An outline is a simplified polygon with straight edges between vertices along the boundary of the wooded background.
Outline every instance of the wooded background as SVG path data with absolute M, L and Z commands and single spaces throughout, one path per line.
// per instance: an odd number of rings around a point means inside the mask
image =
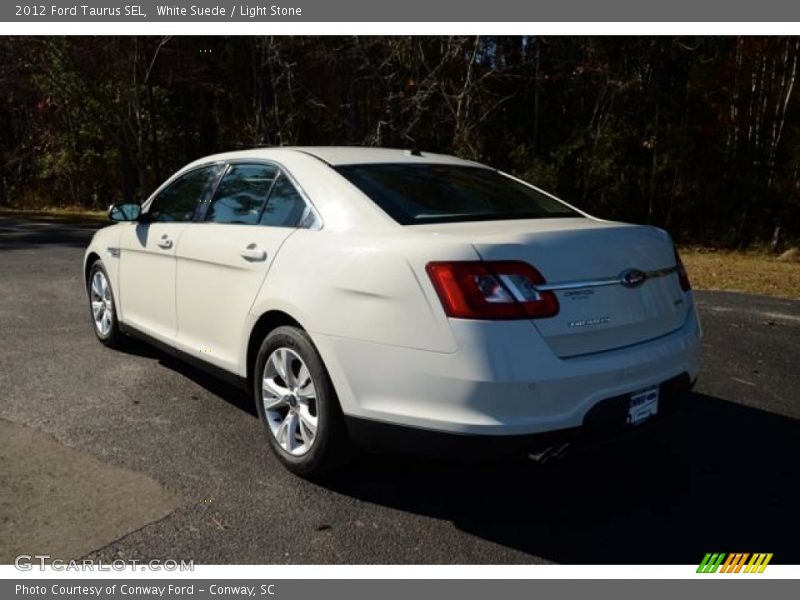
M 105 208 L 113 201 L 144 198 L 176 168 L 209 153 L 267 145 L 366 145 L 416 148 L 474 158 L 520 176 L 601 217 L 653 224 L 666 228 L 683 241 L 738 247 L 768 241 L 778 225 L 787 241 L 800 239 L 800 101 L 795 91 L 800 38 L 788 37 L 172 37 L 0 37 L 0 206 Z

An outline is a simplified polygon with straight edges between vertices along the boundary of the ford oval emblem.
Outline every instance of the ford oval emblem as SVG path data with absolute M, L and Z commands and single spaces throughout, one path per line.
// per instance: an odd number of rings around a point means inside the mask
M 620 277 L 620 281 L 623 286 L 630 288 L 638 287 L 646 281 L 647 277 L 646 273 L 637 269 L 630 269 L 623 272 Z

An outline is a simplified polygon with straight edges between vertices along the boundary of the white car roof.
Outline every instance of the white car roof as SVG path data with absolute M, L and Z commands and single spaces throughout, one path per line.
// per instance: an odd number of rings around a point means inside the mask
M 371 163 L 432 163 L 477 166 L 484 166 L 471 161 L 464 160 L 453 156 L 419 151 L 413 151 L 409 149 L 398 149 L 363 147 L 319 147 L 298 147 L 294 150 L 311 154 L 332 165 L 364 164 Z
M 304 147 L 270 147 L 225 153 L 203 158 L 202 163 L 211 160 L 262 159 L 276 159 L 288 151 L 301 153 L 313 156 L 326 163 L 333 166 L 356 164 L 403 163 L 429 163 L 482 167 L 486 168 L 485 165 L 448 155 L 425 152 L 414 152 L 408 149 L 397 149 L 350 146 L 312 146 Z

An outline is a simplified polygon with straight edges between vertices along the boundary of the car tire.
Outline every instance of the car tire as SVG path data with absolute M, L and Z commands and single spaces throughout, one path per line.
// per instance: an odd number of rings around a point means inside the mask
M 257 411 L 262 421 L 270 447 L 281 463 L 290 471 L 304 478 L 319 479 L 346 465 L 354 454 L 334 387 L 322 360 L 307 333 L 298 327 L 281 326 L 269 333 L 263 341 L 256 358 L 253 381 Z
M 121 332 L 117 318 L 115 301 L 108 274 L 101 260 L 97 259 L 91 266 L 86 284 L 89 301 L 89 310 L 94 332 L 100 342 L 109 347 L 116 348 L 120 347 L 126 336 Z

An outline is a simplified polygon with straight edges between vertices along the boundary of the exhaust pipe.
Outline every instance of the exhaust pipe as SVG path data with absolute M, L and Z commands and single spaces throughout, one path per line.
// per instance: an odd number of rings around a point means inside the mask
M 556 461 L 562 459 L 567 453 L 570 446 L 569 441 L 560 445 L 547 447 L 537 452 L 532 452 L 528 453 L 528 458 L 538 464 L 544 464 Z

